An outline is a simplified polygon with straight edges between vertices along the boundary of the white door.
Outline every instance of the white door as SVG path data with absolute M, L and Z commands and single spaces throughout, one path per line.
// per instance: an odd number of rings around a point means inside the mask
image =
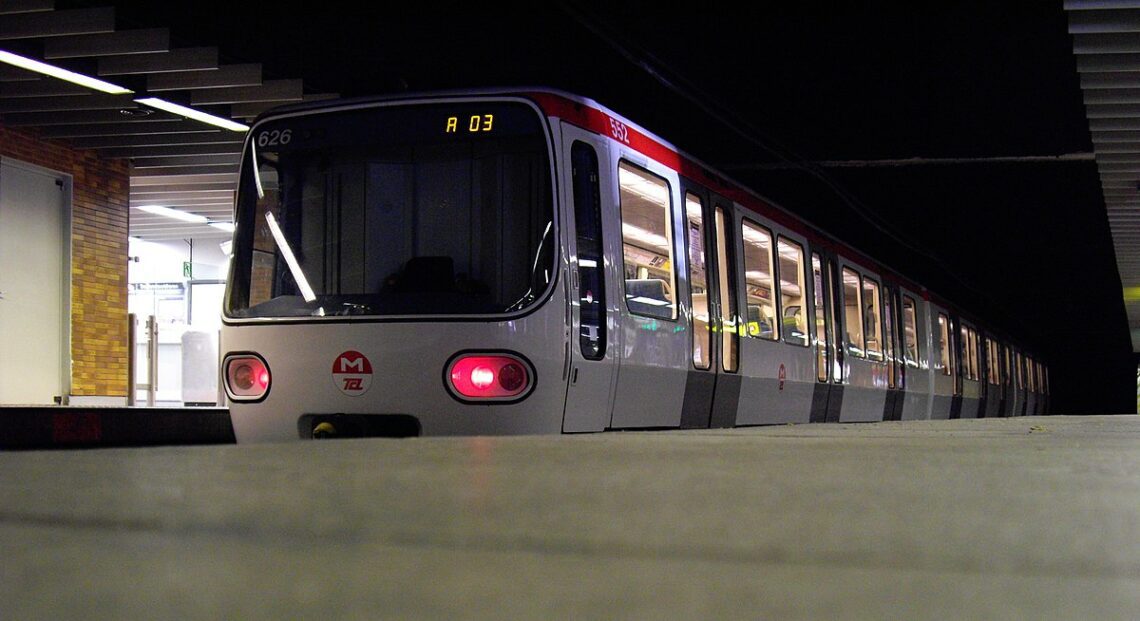
M 52 404 L 54 397 L 66 394 L 69 363 L 66 304 L 69 294 L 67 269 L 70 246 L 67 230 L 70 198 L 67 178 L 6 159 L 0 163 L 0 404 Z

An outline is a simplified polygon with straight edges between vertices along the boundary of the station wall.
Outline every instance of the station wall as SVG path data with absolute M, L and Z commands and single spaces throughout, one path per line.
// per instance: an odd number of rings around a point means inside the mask
M 128 302 L 127 285 L 129 181 L 128 161 L 100 159 L 95 151 L 71 149 L 60 143 L 42 140 L 34 131 L 0 127 L 0 156 L 8 157 L 70 175 L 73 181 L 71 223 L 71 395 L 87 397 L 126 397 L 128 388 Z

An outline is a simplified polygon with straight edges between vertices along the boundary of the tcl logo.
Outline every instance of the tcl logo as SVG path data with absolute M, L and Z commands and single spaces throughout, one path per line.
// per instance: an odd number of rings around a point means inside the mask
M 361 353 L 353 350 L 349 350 L 340 354 L 334 359 L 332 367 L 332 377 L 334 385 L 343 393 L 350 396 L 359 396 L 367 392 L 371 384 L 373 372 L 372 366 L 368 358 Z

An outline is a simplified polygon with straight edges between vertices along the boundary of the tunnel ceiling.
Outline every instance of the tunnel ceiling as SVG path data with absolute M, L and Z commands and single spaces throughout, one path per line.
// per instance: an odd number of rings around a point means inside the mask
M 1134 351 L 1140 352 L 1140 2 L 1104 2 L 1070 1 L 1065 3 L 1081 87 L 1125 301 Z
M 134 93 L 115 96 L 6 64 L 0 64 L 0 120 L 5 126 L 33 131 L 46 140 L 63 142 L 75 148 L 95 150 L 102 158 L 127 158 L 133 163 L 130 179 L 130 235 L 149 241 L 192 238 L 227 239 L 230 233 L 201 223 L 185 222 L 139 210 L 143 205 L 162 205 L 219 223 L 230 222 L 243 134 L 140 104 L 137 99 L 155 97 L 246 124 L 262 111 L 281 104 L 337 97 L 330 93 L 306 93 L 301 79 L 264 79 L 260 63 L 221 64 L 217 47 L 172 48 L 169 29 L 117 29 L 114 7 L 55 10 L 52 0 L 5 0 L 0 3 L 0 49 L 122 86 Z

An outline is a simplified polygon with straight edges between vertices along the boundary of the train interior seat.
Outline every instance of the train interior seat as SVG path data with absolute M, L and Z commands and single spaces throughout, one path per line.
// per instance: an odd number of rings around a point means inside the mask
M 627 279 L 625 283 L 626 287 L 626 299 L 629 310 L 635 313 L 665 318 L 671 318 L 672 314 L 671 304 L 666 287 L 666 281 L 659 279 Z

